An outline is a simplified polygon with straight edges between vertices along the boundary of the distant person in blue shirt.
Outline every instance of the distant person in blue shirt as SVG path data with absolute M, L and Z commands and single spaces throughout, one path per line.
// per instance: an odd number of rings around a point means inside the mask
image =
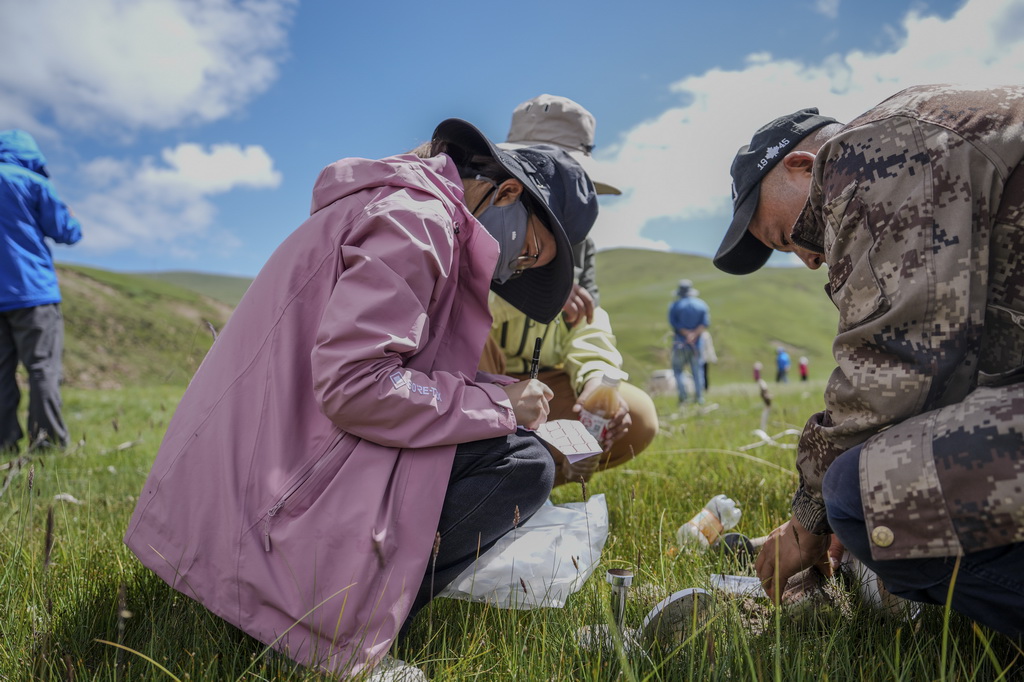
M 48 178 L 45 159 L 32 136 L 22 130 L 2 130 L 0 134 L 0 451 L 14 449 L 23 436 L 17 413 L 21 394 L 15 377 L 19 360 L 28 370 L 29 390 L 28 421 L 29 448 L 67 446 L 68 434 L 62 415 L 60 387 L 62 376 L 63 320 L 60 308 L 61 295 L 47 238 L 57 243 L 74 244 L 82 238 L 80 225 L 57 195 Z
M 679 403 L 682 404 L 688 399 L 684 379 L 684 367 L 689 367 L 693 381 L 696 404 L 703 404 L 704 378 L 704 360 L 701 335 L 710 325 L 710 317 L 708 305 L 696 295 L 700 293 L 694 289 L 690 280 L 684 279 L 679 281 L 676 293 L 677 299 L 669 306 L 668 319 L 674 335 L 672 351 L 672 368 L 676 379 Z
M 786 350 L 782 347 L 778 347 L 776 352 L 777 354 L 776 360 L 777 368 L 776 382 L 781 383 L 788 383 L 788 373 L 791 363 L 790 358 Z

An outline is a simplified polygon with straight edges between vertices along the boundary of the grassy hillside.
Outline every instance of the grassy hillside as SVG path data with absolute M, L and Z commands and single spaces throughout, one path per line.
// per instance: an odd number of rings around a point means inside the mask
M 230 306 L 235 306 L 247 289 L 252 280 L 250 278 L 185 271 L 166 271 L 162 272 L 135 273 L 140 276 L 164 282 L 195 291 L 215 300 Z
M 711 310 L 711 330 L 719 362 L 712 369 L 712 384 L 751 380 L 752 362 L 759 361 L 765 365 L 765 375 L 771 381 L 774 377 L 775 346 L 781 345 L 787 348 L 792 358 L 794 375 L 798 357 L 805 354 L 809 358 L 812 376 L 823 377 L 832 369 L 831 346 L 838 320 L 837 312 L 822 290 L 827 278 L 824 270 L 813 272 L 803 268 L 767 268 L 746 277 L 728 275 L 717 270 L 709 259 L 697 256 L 643 250 L 618 249 L 600 252 L 596 259 L 602 306 L 609 311 L 626 367 L 634 383 L 643 385 L 652 369 L 669 367 L 670 332 L 667 320 L 667 308 L 673 300 L 678 279 L 691 279 Z
M 691 279 L 711 308 L 713 338 L 719 361 L 711 370 L 713 385 L 750 380 L 753 361 L 763 362 L 767 379 L 774 379 L 774 348 L 779 345 L 787 347 L 795 366 L 800 355 L 808 356 L 813 377 L 822 378 L 831 370 L 831 344 L 837 321 L 836 311 L 821 289 L 827 280 L 824 271 L 812 272 L 802 268 L 767 268 L 750 276 L 736 277 L 719 272 L 706 257 L 632 249 L 615 249 L 597 254 L 601 302 L 610 314 L 627 370 L 635 384 L 644 386 L 653 370 L 669 367 L 670 334 L 666 315 L 680 277 Z M 150 383 L 184 382 L 213 339 L 206 322 L 219 329 L 252 280 L 244 278 L 189 272 L 135 274 L 112 273 L 81 267 L 61 266 L 68 329 L 67 360 L 69 385 L 114 386 L 137 382 Z
M 230 315 L 231 307 L 191 290 L 140 276 L 116 273 L 84 267 L 61 265 L 58 270 L 64 300 L 62 306 L 65 319 L 65 379 L 68 386 L 86 388 L 115 388 L 128 385 L 186 384 L 213 341 L 212 328 L 219 330 Z

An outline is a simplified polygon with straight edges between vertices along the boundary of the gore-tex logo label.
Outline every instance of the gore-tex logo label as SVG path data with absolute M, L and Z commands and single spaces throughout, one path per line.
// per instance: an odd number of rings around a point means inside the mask
M 442 402 L 441 394 L 435 387 L 416 384 L 410 380 L 400 371 L 395 371 L 389 377 L 393 385 L 396 389 L 407 388 L 410 392 L 433 396 L 438 402 Z
M 764 155 L 757 165 L 759 170 L 763 170 L 768 165 L 769 161 L 777 157 L 784 148 L 790 145 L 790 140 L 787 138 L 783 138 L 778 145 L 774 145 L 767 148 Z

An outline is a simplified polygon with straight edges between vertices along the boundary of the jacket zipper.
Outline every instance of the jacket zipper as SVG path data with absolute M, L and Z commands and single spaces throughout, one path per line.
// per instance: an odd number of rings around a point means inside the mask
M 297 491 L 329 462 L 333 459 L 335 447 L 340 440 L 340 436 L 333 441 L 328 451 L 330 454 L 326 454 L 310 468 L 308 472 L 291 486 L 268 511 L 264 519 L 264 546 L 265 552 L 271 552 L 270 523 L 271 520 Z

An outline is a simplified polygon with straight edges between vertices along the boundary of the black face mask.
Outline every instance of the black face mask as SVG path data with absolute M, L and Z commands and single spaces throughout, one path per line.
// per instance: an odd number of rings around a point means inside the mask
M 492 279 L 499 284 L 506 282 L 517 273 L 515 265 L 525 243 L 528 225 L 529 215 L 526 207 L 521 200 L 502 206 L 494 205 L 494 194 L 492 189 L 490 203 L 478 217 L 479 221 L 499 244 L 499 256 Z M 483 203 L 482 199 L 477 208 Z

